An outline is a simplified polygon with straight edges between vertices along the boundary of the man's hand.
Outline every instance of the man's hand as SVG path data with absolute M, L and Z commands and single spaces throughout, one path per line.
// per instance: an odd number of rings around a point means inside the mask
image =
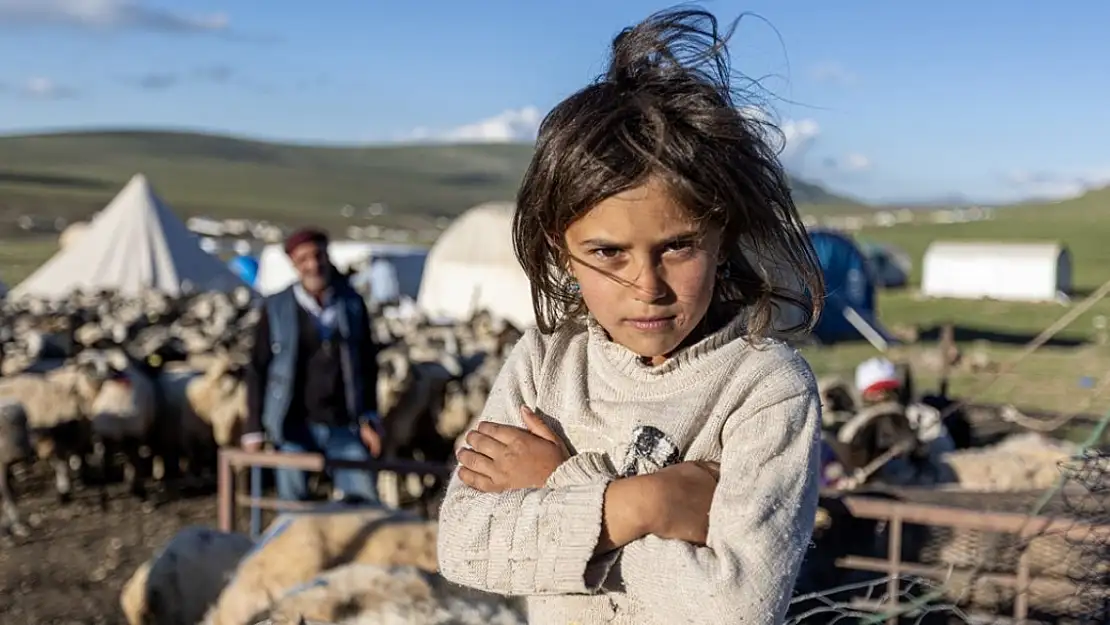
M 554 470 L 570 457 L 568 449 L 557 435 L 536 415 L 529 408 L 522 406 L 521 413 L 527 429 L 485 421 L 481 422 L 476 429 L 467 434 L 466 441 L 473 449 L 460 449 L 457 454 L 460 465 L 459 478 L 469 486 L 483 492 L 497 492 L 530 487 L 543 487 Z
M 382 435 L 378 428 L 368 422 L 364 422 L 360 424 L 360 437 L 363 443 L 367 447 L 374 458 L 378 458 L 382 451 Z
M 251 452 L 256 452 L 261 450 L 265 441 L 261 436 L 255 437 L 253 436 L 248 438 L 244 438 L 241 442 L 241 446 L 244 451 Z

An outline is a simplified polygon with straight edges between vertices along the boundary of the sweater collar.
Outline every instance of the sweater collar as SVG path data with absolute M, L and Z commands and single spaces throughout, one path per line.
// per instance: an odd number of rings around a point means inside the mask
M 746 341 L 743 337 L 746 326 L 746 316 L 740 313 L 719 329 L 696 342 L 678 350 L 662 364 L 656 365 L 645 364 L 639 355 L 610 339 L 608 334 L 591 314 L 586 320 L 590 351 L 601 358 L 614 370 L 636 381 L 657 381 L 664 377 L 677 377 L 686 378 L 688 373 L 703 372 L 720 364 L 721 358 L 719 348 L 737 339 Z

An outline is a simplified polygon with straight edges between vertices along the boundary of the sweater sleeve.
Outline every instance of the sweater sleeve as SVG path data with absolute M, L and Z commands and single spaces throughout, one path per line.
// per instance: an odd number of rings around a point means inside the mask
M 787 369 L 767 375 L 728 418 L 722 436 L 723 448 L 718 486 L 711 504 L 707 545 L 703 547 L 649 535 L 624 547 L 619 567 L 625 591 L 650 609 L 660 623 L 738 623 L 771 625 L 781 623 L 790 601 L 796 576 L 811 538 L 818 503 L 819 397 L 809 367 L 798 355 Z
M 438 555 L 440 572 L 446 579 L 461 585 L 502 595 L 562 595 L 595 592 L 600 586 L 600 577 L 590 565 L 601 532 L 603 499 L 609 480 L 559 487 L 531 488 L 495 493 L 483 493 L 459 481 L 457 469 L 451 478 L 440 512 Z M 516 345 L 494 384 L 482 414 L 482 419 L 524 428 L 519 412 L 520 405 L 534 407 L 543 357 L 543 346 L 537 330 L 530 330 Z

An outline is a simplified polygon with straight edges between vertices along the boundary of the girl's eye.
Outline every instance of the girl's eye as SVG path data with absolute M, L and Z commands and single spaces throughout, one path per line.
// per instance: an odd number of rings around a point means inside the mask
M 599 248 L 592 251 L 592 254 L 600 259 L 606 260 L 610 260 L 617 257 L 621 252 L 621 250 L 614 248 Z
M 694 249 L 694 244 L 689 241 L 677 241 L 668 244 L 666 247 L 666 252 L 686 253 Z

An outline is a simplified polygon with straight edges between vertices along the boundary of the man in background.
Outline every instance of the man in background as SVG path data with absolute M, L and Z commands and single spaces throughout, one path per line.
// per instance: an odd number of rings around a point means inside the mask
M 332 265 L 327 254 L 328 237 L 322 230 L 304 229 L 291 234 L 284 247 L 300 280 L 284 290 L 265 298 L 246 377 L 248 388 L 248 422 L 240 444 L 247 450 L 259 450 L 266 438 L 279 450 L 290 452 L 320 452 L 330 459 L 366 460 L 381 454 L 381 425 L 377 410 L 377 348 L 372 339 L 369 314 L 363 300 Z M 342 469 L 334 471 L 333 480 L 338 496 L 346 500 L 378 501 L 375 473 L 362 469 Z M 301 501 L 309 499 L 306 472 L 293 469 L 277 469 L 277 488 L 280 499 Z

